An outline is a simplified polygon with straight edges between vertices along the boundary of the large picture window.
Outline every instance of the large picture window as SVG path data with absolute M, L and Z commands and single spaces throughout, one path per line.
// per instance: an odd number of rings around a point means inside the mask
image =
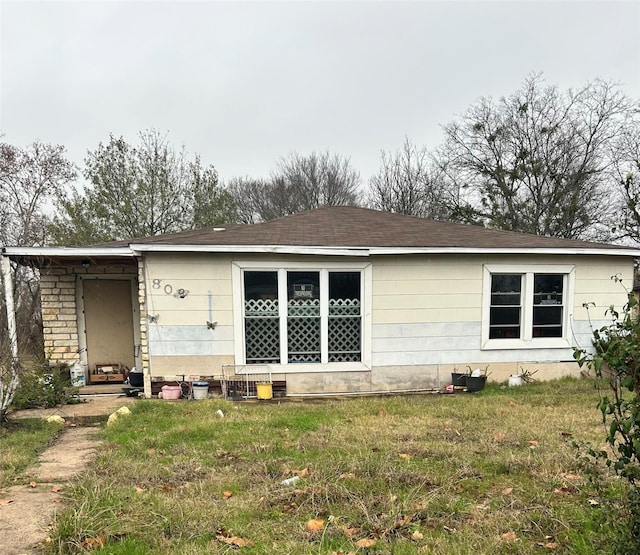
M 243 302 L 242 307 L 244 354 L 245 364 L 283 364 L 292 365 L 363 362 L 363 270 L 305 269 L 254 270 L 242 269 Z
M 522 267 L 504 266 L 485 267 L 485 316 L 483 320 L 483 348 L 504 348 L 566 346 L 567 334 L 567 293 L 573 278 L 573 266 L 535 266 Z

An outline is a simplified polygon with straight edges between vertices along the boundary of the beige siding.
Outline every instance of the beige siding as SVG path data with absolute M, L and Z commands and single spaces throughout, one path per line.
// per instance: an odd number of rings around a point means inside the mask
M 148 314 L 157 317 L 157 322 L 163 325 L 206 325 L 206 321 L 214 321 L 221 325 L 232 325 L 233 321 L 231 267 L 231 257 L 207 254 L 180 254 L 164 253 L 147 255 L 145 259 L 146 307 Z

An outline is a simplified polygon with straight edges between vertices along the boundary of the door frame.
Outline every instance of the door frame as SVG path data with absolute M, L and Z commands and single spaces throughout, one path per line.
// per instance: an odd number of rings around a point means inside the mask
M 76 299 L 78 331 L 78 341 L 80 361 L 86 373 L 88 371 L 87 342 L 84 297 L 84 280 L 93 281 L 97 280 L 112 281 L 129 281 L 131 285 L 131 295 L 133 334 L 134 363 L 137 369 L 142 369 L 141 342 L 140 315 L 140 308 L 138 300 L 138 283 L 136 275 L 128 274 L 84 274 L 77 276 L 78 280 L 76 286 Z

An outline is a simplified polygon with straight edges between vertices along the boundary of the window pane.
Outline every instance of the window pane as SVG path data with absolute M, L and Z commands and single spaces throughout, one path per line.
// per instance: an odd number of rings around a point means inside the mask
M 561 274 L 535 274 L 534 279 L 533 337 L 562 337 L 563 333 L 563 290 L 564 276 Z
M 244 291 L 245 355 L 247 364 L 280 363 L 280 346 L 279 317 L 277 293 L 277 272 L 248 272 L 244 273 Z
M 293 363 L 321 363 L 321 341 L 319 272 L 307 272 L 293 271 L 287 273 L 287 311 L 288 317 L 287 326 L 288 362 Z
M 557 274 L 536 274 L 534 277 L 534 305 L 563 305 L 563 275 Z
M 329 288 L 328 357 L 329 362 L 356 362 L 361 360 L 361 309 L 360 286 L 360 272 L 329 272 Z
M 491 276 L 491 289 L 490 320 L 489 339 L 519 338 L 521 330 L 521 299 L 522 275 L 518 274 L 496 274 Z

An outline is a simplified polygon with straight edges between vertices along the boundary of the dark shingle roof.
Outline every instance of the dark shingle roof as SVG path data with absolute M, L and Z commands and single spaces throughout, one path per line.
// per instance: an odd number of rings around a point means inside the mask
M 448 222 L 437 221 L 356 207 L 334 206 L 304 212 L 257 224 L 245 225 L 232 224 L 218 227 L 109 243 L 100 246 L 149 245 L 173 245 L 266 246 L 415 248 L 446 247 L 477 249 L 496 248 L 500 249 L 521 248 L 561 249 L 610 248 L 620 249 L 620 246 L 532 235 Z

